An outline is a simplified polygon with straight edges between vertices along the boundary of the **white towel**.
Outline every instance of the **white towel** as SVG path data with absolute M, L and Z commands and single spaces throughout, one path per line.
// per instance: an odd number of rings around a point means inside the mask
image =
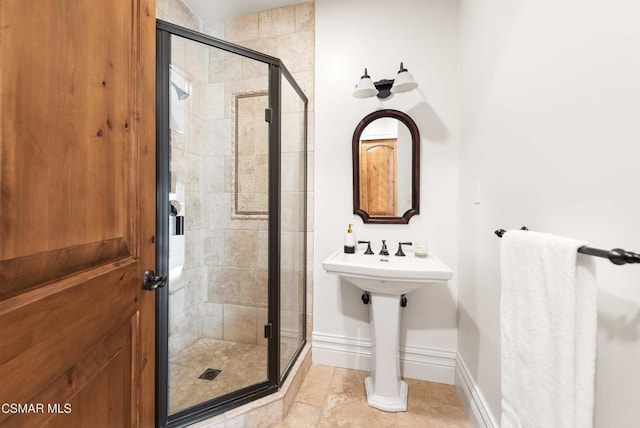
M 576 253 L 578 248 L 587 243 L 556 236 L 528 231 L 513 230 L 506 233 L 502 239 L 501 256 L 501 302 L 500 306 L 502 385 L 502 428 L 518 427 L 529 428 L 588 428 L 593 426 L 594 387 L 597 325 L 595 269 L 592 257 Z

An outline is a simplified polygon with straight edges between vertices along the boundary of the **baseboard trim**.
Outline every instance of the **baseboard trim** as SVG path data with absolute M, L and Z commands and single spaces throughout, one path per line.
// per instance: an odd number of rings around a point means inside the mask
M 312 346 L 313 363 L 366 371 L 371 370 L 371 340 L 361 339 L 321 333 L 313 333 Z M 403 377 L 449 384 L 453 385 L 455 376 L 456 353 L 452 351 L 409 345 L 400 347 L 400 356 L 401 372 Z
M 490 412 L 488 407 L 482 395 L 476 385 L 462 357 L 456 353 L 456 366 L 455 383 L 457 391 L 469 420 L 472 427 L 485 428 L 494 428 L 498 427 Z

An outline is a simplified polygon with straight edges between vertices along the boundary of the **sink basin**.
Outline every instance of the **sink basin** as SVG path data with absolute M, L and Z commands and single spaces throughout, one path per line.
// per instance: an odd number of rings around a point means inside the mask
M 400 300 L 402 295 L 436 283 L 443 283 L 452 277 L 452 270 L 438 258 L 432 255 L 418 259 L 411 251 L 405 257 L 356 254 L 346 254 L 341 251 L 337 251 L 323 261 L 323 267 L 329 273 L 337 275 L 370 294 L 370 316 L 373 335 L 372 366 L 371 375 L 365 379 L 368 406 L 390 412 L 407 411 L 408 385 L 401 379 L 399 357 Z
M 354 254 L 346 254 L 342 251 L 338 251 L 323 261 L 323 267 L 329 273 L 338 275 L 365 291 L 386 294 L 405 294 L 416 290 L 430 283 L 437 282 L 444 282 L 451 278 L 452 270 L 438 258 L 431 255 L 421 258 L 415 257 L 410 251 L 406 257 Z

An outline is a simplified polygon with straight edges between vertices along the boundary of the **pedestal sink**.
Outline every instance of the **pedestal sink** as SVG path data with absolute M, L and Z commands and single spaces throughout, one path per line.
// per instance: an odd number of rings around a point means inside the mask
M 347 254 L 338 251 L 323 261 L 323 267 L 328 273 L 335 274 L 363 290 L 369 292 L 371 297 L 370 308 L 373 337 L 373 361 L 371 375 L 365 379 L 365 384 L 368 405 L 389 412 L 407 411 L 407 384 L 401 380 L 399 357 L 400 300 L 402 295 L 436 283 L 446 282 L 452 275 L 452 270 L 435 256 L 416 257 L 409 251 L 405 257 L 356 254 Z

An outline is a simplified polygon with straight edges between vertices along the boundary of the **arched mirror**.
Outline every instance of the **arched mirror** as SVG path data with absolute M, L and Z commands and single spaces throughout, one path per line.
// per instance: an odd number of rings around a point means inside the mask
M 419 213 L 420 156 L 419 152 L 420 140 L 418 128 L 414 121 L 406 114 L 396 110 L 387 109 L 374 112 L 364 117 L 355 130 L 352 142 L 353 170 L 353 196 L 354 214 L 360 215 L 365 223 L 396 224 L 407 224 L 411 217 Z

